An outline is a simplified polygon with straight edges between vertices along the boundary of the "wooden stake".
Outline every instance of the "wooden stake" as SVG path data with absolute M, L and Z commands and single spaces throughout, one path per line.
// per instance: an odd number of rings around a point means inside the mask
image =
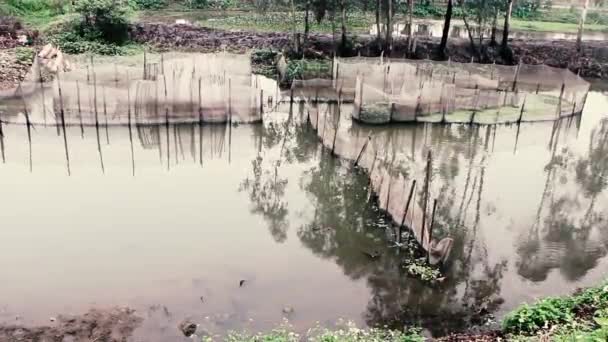
M 130 143 L 131 154 L 132 168 L 132 175 L 135 176 L 135 166 L 134 153 L 133 138 L 131 122 L 131 112 L 130 91 L 130 80 L 128 70 L 126 74 L 127 84 L 127 105 L 128 123 L 128 127 Z
M 558 118 L 561 117 L 561 114 L 563 97 L 565 89 L 565 83 L 562 83 L 561 89 L 560 91 L 560 95 L 558 103 L 557 112 L 557 116 Z
M 432 153 L 429 149 L 427 156 L 427 163 L 425 181 L 424 195 L 423 206 L 423 214 L 421 230 L 423 234 L 426 228 L 426 220 L 428 201 L 429 200 L 430 182 L 432 167 Z
M 335 155 L 335 146 L 339 128 L 341 117 L 341 109 L 342 99 L 341 101 L 342 88 L 340 88 L 338 94 L 338 116 L 337 123 L 335 129 L 334 137 L 332 145 L 332 155 Z
M 432 249 L 431 245 L 433 228 L 434 223 L 437 204 L 437 199 L 435 199 L 433 205 L 432 213 L 431 218 L 431 222 L 430 224 L 428 236 L 429 236 L 428 240 L 427 259 L 427 263 L 430 263 L 430 258 Z
M 357 157 L 354 165 L 357 166 L 358 166 L 359 162 L 371 139 L 371 133 L 370 133 L 367 138 L 360 151 Z
M 64 108 L 60 78 L 60 73 L 57 73 L 56 77 L 58 86 L 59 97 L 60 101 L 60 110 L 61 124 L 64 140 L 64 145 L 68 175 L 71 175 L 70 164 L 69 152 L 67 139 L 65 119 Z
M 402 229 L 404 226 L 407 214 L 409 210 L 409 208 L 416 186 L 416 180 L 413 180 L 411 185 L 410 190 L 406 203 L 404 210 L 404 214 L 403 214 L 401 222 L 399 226 L 398 233 L 398 243 L 401 243 L 402 233 Z

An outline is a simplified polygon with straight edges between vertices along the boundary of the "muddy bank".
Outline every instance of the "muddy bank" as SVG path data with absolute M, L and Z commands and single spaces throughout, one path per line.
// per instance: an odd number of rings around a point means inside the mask
M 0 325 L 0 341 L 57 342 L 103 341 L 108 342 L 126 342 L 133 332 L 140 324 L 142 320 L 136 316 L 134 310 L 126 308 L 113 308 L 108 310 L 96 309 L 92 309 L 83 315 L 73 316 L 60 316 L 56 318 L 50 318 L 50 324 L 47 326 L 29 327 L 14 325 Z
M 173 25 L 154 23 L 141 23 L 131 27 L 131 36 L 137 42 L 150 44 L 156 47 L 166 49 L 174 48 L 207 52 L 225 48 L 230 51 L 241 52 L 254 48 L 272 48 L 287 51 L 291 46 L 290 34 L 286 32 L 266 33 L 262 32 L 228 31 L 185 25 Z M 581 76 L 608 79 L 608 48 L 604 42 L 586 42 L 582 54 L 577 53 L 575 42 L 565 40 L 551 41 L 530 41 L 516 40 L 511 42 L 513 57 L 508 61 L 501 59 L 498 49 L 488 48 L 483 54 L 483 62 L 490 63 L 494 61 L 498 64 L 513 64 L 522 61 L 529 64 L 544 64 L 555 67 L 568 68 L 577 74 L 580 70 Z M 354 37 L 353 48 L 347 53 L 351 55 L 378 56 L 381 52 L 373 36 L 366 35 Z M 309 37 L 308 48 L 311 52 L 328 56 L 333 54 L 334 48 L 332 36 L 325 34 L 314 34 Z M 448 46 L 448 54 L 453 61 L 469 62 L 473 55 L 467 40 L 452 40 Z M 436 52 L 440 41 L 436 39 L 422 39 L 416 42 L 415 59 L 440 59 Z M 406 41 L 402 39 L 395 40 L 392 57 L 404 57 L 406 50 Z

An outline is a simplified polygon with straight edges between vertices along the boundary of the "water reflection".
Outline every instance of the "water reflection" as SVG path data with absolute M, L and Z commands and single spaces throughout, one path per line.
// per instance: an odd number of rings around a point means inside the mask
M 607 269 L 608 233 L 604 228 L 607 211 L 608 120 L 602 117 L 607 98 L 590 93 L 589 106 L 582 119 L 506 126 L 432 125 L 360 126 L 348 120 L 348 107 L 343 107 L 338 133 L 363 139 L 369 135 L 389 178 L 417 179 L 422 183 L 428 151 L 432 151 L 431 198 L 438 200 L 434 237 L 455 239 L 451 255 L 444 269 L 446 281 L 431 286 L 406 275 L 402 266 L 406 250 L 394 248 L 395 233 L 370 192 L 369 177 L 349 161 L 333 157 L 307 123 L 309 108 L 300 104 L 267 116 L 263 125 L 133 125 L 131 146 L 127 127 L 110 127 L 105 140 L 101 132 L 80 138 L 80 127 L 67 127 L 67 134 L 59 137 L 54 128 L 36 127 L 31 131 L 33 173 L 29 174 L 29 150 L 26 126 L 0 125 L 5 164 L 0 165 L 0 185 L 14 197 L 2 201 L 7 229 L 0 231 L 0 267 L 5 270 L 0 279 L 5 286 L 0 299 L 14 313 L 43 320 L 65 310 L 78 310 L 96 304 L 127 303 L 143 311 L 155 304 L 165 306 L 173 317 L 211 317 L 200 322 L 207 331 L 218 332 L 245 327 L 255 330 L 272 328 L 282 317 L 281 308 L 288 305 L 296 309 L 290 319 L 302 331 L 319 321 L 326 323 L 344 317 L 373 326 L 386 325 L 396 328 L 418 323 L 436 335 L 478 323 L 487 312 L 498 315 L 538 296 L 560 294 L 601 281 Z M 180 340 L 165 324 L 145 324 L 143 336 L 164 336 L 166 341 Z M 69 144 L 71 176 L 67 176 L 63 142 Z M 358 152 L 362 146 L 344 138 L 340 143 Z M 64 276 L 50 277 L 39 269 L 60 270 Z M 424 194 L 420 186 L 415 195 L 419 208 Z M 248 286 L 238 287 L 239 279 L 246 279 Z

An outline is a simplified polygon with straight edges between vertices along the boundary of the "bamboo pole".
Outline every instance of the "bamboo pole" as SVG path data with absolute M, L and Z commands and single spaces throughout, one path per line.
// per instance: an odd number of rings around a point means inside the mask
M 430 258 L 432 250 L 432 242 L 431 244 L 432 239 L 432 235 L 435 218 L 436 209 L 437 205 L 437 199 L 435 199 L 433 205 L 432 213 L 431 217 L 431 221 L 428 234 L 428 242 L 427 259 L 427 263 L 430 263 Z
M 103 110 L 105 126 L 106 143 L 109 145 L 110 141 L 109 141 L 108 122 L 107 107 L 106 96 L 106 92 L 105 85 L 102 90 L 103 90 Z
M 29 169 L 31 173 L 33 169 L 32 154 L 32 146 L 31 127 L 32 125 L 30 119 L 29 113 L 23 92 L 22 84 L 20 83 L 18 88 L 21 94 L 21 97 L 23 105 L 24 114 L 26 121 L 27 134 L 28 138 L 29 156 Z
M 426 229 L 426 223 L 427 209 L 429 197 L 431 172 L 432 170 L 432 153 L 429 149 L 427 156 L 427 162 L 425 180 L 424 194 L 423 207 L 423 211 L 422 224 L 421 228 L 422 236 L 424 236 L 424 232 Z
M 65 116 L 61 85 L 60 78 L 60 73 L 57 73 L 56 78 L 58 86 L 58 90 L 60 102 L 60 110 L 61 124 L 64 140 L 64 147 L 66 159 L 66 165 L 69 177 L 71 175 L 70 164 L 69 151 L 66 131 Z
M 334 136 L 332 144 L 332 155 L 335 155 L 335 146 L 339 128 L 341 117 L 341 111 L 342 99 L 341 101 L 342 93 L 342 88 L 340 88 L 338 94 L 338 114 L 337 123 L 335 129 Z
M 198 119 L 199 133 L 199 162 L 202 167 L 203 163 L 203 121 L 202 98 L 202 77 L 199 77 L 198 84 L 198 113 L 199 121 Z
M 131 121 L 132 121 L 131 116 L 131 108 L 130 85 L 130 80 L 128 71 L 126 72 L 127 92 L 127 105 L 128 125 L 129 137 L 130 143 L 132 167 L 132 175 L 135 176 L 135 163 L 134 154 L 133 137 Z
M 371 133 L 370 133 L 367 138 L 360 151 L 358 155 L 354 164 L 356 166 L 358 166 L 360 160 L 363 154 L 367 148 L 369 141 L 370 143 L 371 137 Z
M 416 186 L 416 180 L 413 180 L 411 185 L 410 190 L 406 203 L 404 210 L 404 214 L 403 214 L 401 222 L 398 229 L 398 241 L 397 241 L 400 245 L 401 241 L 402 235 L 402 229 L 404 226 L 407 214 L 409 210 L 409 208 Z

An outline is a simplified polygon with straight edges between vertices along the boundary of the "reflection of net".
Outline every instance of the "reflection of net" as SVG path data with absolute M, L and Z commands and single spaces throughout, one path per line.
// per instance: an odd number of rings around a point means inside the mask
M 119 124 L 130 122 L 145 123 L 202 121 L 207 122 L 249 122 L 261 120 L 264 102 L 261 77 L 252 74 L 249 56 L 226 54 L 180 54 L 176 53 L 159 56 L 149 56 L 119 63 L 99 61 L 82 61 L 84 66 L 71 72 L 61 73 L 55 80 L 40 84 L 36 64 L 32 69 L 29 80 L 23 83 L 20 89 L 12 94 L 12 98 L 6 98 L 6 102 L 13 103 L 16 112 L 22 111 L 24 99 L 32 122 L 57 122 L 63 105 L 66 124 L 95 124 L 96 120 L 107 117 L 110 123 Z M 266 96 L 273 94 L 275 89 L 268 89 Z M 61 98 L 59 92 L 61 86 Z
M 394 222 L 398 225 L 402 223 L 406 203 L 413 179 L 418 179 L 419 182 L 403 223 L 410 228 L 414 236 L 424 248 L 428 248 L 428 231 L 423 228 L 423 203 L 421 199 L 423 195 L 421 183 L 424 178 L 424 167 L 418 168 L 416 163 L 408 163 L 405 156 L 391 148 L 385 139 L 364 135 L 350 125 L 350 118 L 344 115 L 337 104 L 329 105 L 311 102 L 306 103 L 304 114 L 316 132 L 324 147 L 332 151 L 341 158 L 354 162 L 370 175 L 370 191 L 377 195 L 379 208 L 387 211 Z M 425 228 L 430 226 L 430 208 L 427 208 L 427 219 L 424 224 Z
M 369 123 L 384 123 L 392 121 L 468 122 L 489 123 L 550 120 L 582 112 L 589 87 L 588 83 L 568 70 L 554 68 L 543 65 L 529 65 L 507 66 L 409 60 L 384 60 L 380 58 L 339 58 L 334 61 L 333 88 L 342 90 L 343 94 L 352 94 L 356 108 L 353 117 L 358 120 Z

